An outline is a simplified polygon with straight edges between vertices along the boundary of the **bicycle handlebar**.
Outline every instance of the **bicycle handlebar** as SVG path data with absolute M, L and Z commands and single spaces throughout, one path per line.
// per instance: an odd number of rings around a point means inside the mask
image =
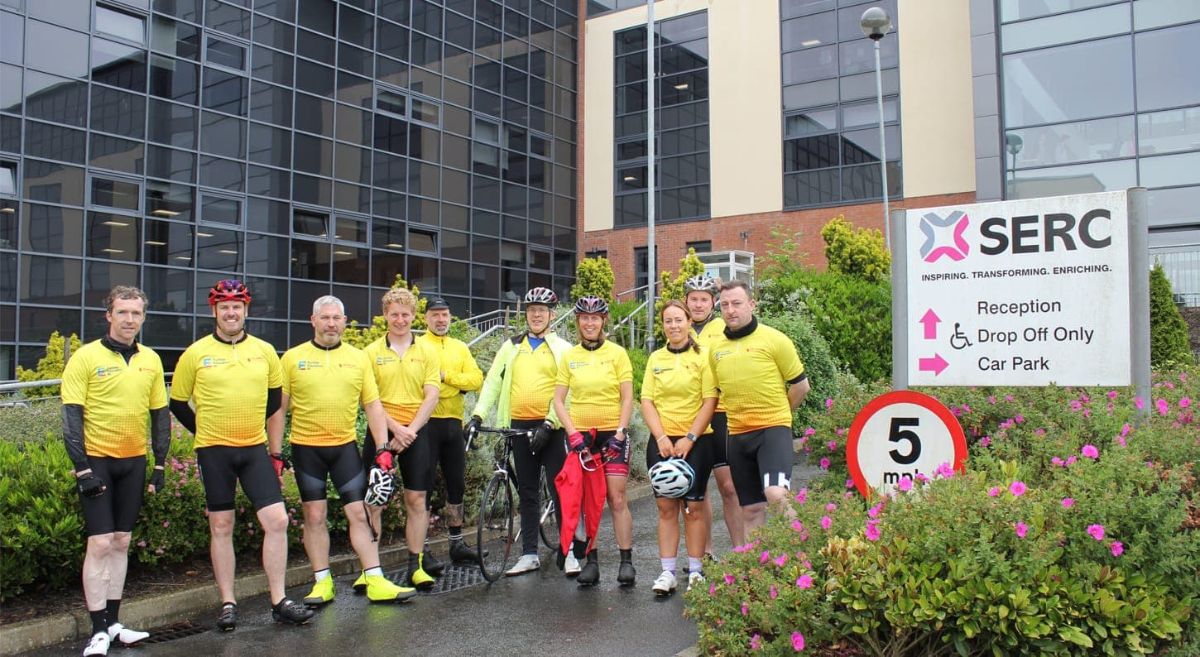
M 507 428 L 503 428 L 479 426 L 470 431 L 466 432 L 465 441 L 465 448 L 468 452 L 477 433 L 489 433 L 499 435 L 506 439 L 521 435 L 525 435 L 531 438 L 533 434 L 533 430 L 526 430 Z

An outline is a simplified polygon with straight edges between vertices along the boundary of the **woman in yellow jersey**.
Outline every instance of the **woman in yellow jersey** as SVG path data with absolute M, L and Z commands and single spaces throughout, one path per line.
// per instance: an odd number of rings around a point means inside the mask
M 581 341 L 564 355 L 559 365 L 553 405 L 568 437 L 568 446 L 575 454 L 586 449 L 604 451 L 607 497 L 621 559 L 617 581 L 623 586 L 634 585 L 636 575 L 632 562 L 633 527 L 626 497 L 629 456 L 629 440 L 626 427 L 632 413 L 633 393 L 631 365 L 626 351 L 620 346 L 605 339 L 604 325 L 608 316 L 608 305 L 603 299 L 589 296 L 580 298 L 575 305 L 576 321 Z M 577 580 L 581 585 L 590 586 L 599 582 L 598 555 L 593 545 Z M 584 538 L 577 527 L 576 539 Z M 570 395 L 570 412 L 567 408 L 568 391 Z
M 651 354 L 647 361 L 641 389 L 643 416 L 653 438 L 647 445 L 647 466 L 653 474 L 659 514 L 658 539 L 662 572 L 652 586 L 657 595 L 669 595 L 677 587 L 676 566 L 679 538 L 678 512 L 685 510 L 685 540 L 688 556 L 688 589 L 702 581 L 701 568 L 708 530 L 702 504 L 712 467 L 712 451 L 706 444 L 714 439 L 709 424 L 717 404 L 718 393 L 706 350 L 700 347 L 691 336 L 689 311 L 681 301 L 671 300 L 664 305 L 661 314 L 667 345 Z M 683 489 L 681 499 L 661 496 L 658 478 L 667 486 Z M 676 459 L 685 459 L 693 475 L 688 487 L 679 472 Z

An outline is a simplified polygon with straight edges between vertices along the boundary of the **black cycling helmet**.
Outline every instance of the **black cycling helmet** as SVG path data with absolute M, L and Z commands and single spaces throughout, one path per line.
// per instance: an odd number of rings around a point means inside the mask
M 558 303 L 558 298 L 554 291 L 545 287 L 534 287 L 527 291 L 524 297 L 524 302 L 527 306 L 537 304 L 552 307 Z
M 608 304 L 604 299 L 594 296 L 586 296 L 578 299 L 575 304 L 574 311 L 577 314 L 591 314 L 608 315 Z

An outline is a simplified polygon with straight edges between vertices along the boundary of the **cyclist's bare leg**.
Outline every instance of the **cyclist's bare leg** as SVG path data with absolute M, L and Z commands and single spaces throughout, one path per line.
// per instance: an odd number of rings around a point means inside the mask
M 302 542 L 314 573 L 329 568 L 329 546 L 330 542 L 327 521 L 327 500 L 315 500 L 302 503 L 304 523 Z
M 631 549 L 633 542 L 633 523 L 626 496 L 626 489 L 627 477 L 610 475 L 607 478 L 607 499 L 612 515 L 617 544 L 619 549 Z
M 714 470 L 717 486 L 722 499 L 724 520 L 733 546 L 738 546 L 746 543 L 746 531 L 743 520 L 743 516 L 731 473 L 730 468 L 726 467 L 721 467 Z M 712 552 L 711 535 L 706 552 Z
M 405 528 L 406 542 L 411 553 L 415 554 L 422 551 L 428 531 L 429 515 L 426 505 L 427 491 L 413 491 L 405 489 L 403 494 L 406 511 L 406 524 Z
M 234 587 L 234 576 L 236 565 L 236 559 L 233 547 L 232 533 L 235 519 L 233 510 L 227 511 L 209 511 L 208 516 L 210 531 L 210 556 L 214 574 L 220 597 L 222 602 L 235 602 Z
M 287 535 L 288 517 L 284 503 L 279 502 L 260 509 L 257 514 L 264 533 L 262 551 L 263 567 L 268 579 L 272 606 L 278 603 L 285 598 L 285 583 L 287 563 Z
M 110 577 L 110 557 L 112 553 L 113 533 L 88 536 L 82 577 L 86 604 L 89 611 L 100 611 L 106 608 L 108 596 Z
M 679 514 L 681 502 L 677 499 L 663 498 L 657 498 L 656 503 L 658 511 L 658 526 L 657 530 L 658 544 L 660 558 L 676 557 L 678 552 L 679 537 Z
M 705 522 L 702 505 L 708 506 L 711 512 L 711 506 L 707 505 L 707 501 L 688 501 L 684 515 L 684 526 L 686 550 L 689 557 L 698 559 L 703 557 L 705 548 L 708 544 L 710 532 L 710 528 Z
M 371 529 L 367 524 L 367 511 L 361 502 L 347 503 L 343 508 L 348 520 L 350 541 L 363 569 L 372 568 L 380 565 L 380 560 L 378 554 L 378 545 L 373 539 Z M 377 529 L 379 525 L 374 525 Z

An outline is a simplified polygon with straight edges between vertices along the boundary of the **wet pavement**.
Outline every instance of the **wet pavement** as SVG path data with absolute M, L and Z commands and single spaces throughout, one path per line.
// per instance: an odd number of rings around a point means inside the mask
M 238 629 L 229 633 L 209 631 L 143 647 L 135 652 L 114 648 L 109 655 L 304 657 L 351 655 L 524 655 L 589 656 L 604 654 L 670 656 L 696 643 L 696 626 L 683 616 L 682 593 L 659 599 L 649 589 L 659 570 L 656 543 L 656 511 L 652 496 L 631 502 L 635 536 L 634 561 L 638 574 L 636 587 L 620 588 L 615 579 L 619 559 L 607 513 L 600 528 L 601 582 L 595 587 L 580 587 L 554 567 L 553 554 L 542 546 L 542 570 L 485 585 L 474 568 L 450 574 L 466 583 L 478 579 L 480 583 L 440 593 L 420 595 L 410 603 L 394 605 L 371 604 L 350 590 L 354 575 L 336 578 L 337 599 L 319 611 L 310 625 L 289 628 L 272 623 L 266 595 L 241 600 Z M 719 552 L 730 549 L 714 481 L 710 482 L 710 497 L 714 498 L 715 549 Z M 33 655 L 79 654 L 82 642 L 29 653 Z M 211 613 L 192 622 L 211 628 L 218 610 L 214 601 Z M 792 483 L 797 486 L 813 473 L 798 469 Z M 307 585 L 287 591 L 293 599 L 300 599 L 307 591 Z

